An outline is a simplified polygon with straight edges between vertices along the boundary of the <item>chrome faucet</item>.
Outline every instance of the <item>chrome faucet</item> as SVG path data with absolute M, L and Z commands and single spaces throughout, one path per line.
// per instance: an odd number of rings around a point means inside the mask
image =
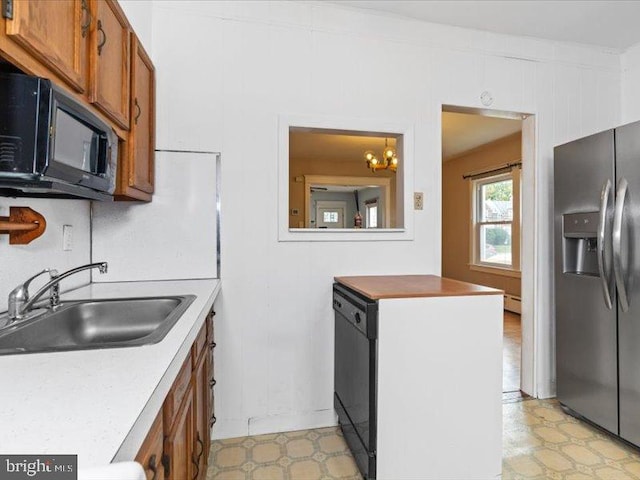
M 59 285 L 61 280 L 76 273 L 97 267 L 102 275 L 107 272 L 108 266 L 107 262 L 98 262 L 77 267 L 60 274 L 54 269 L 46 269 L 30 278 L 22 284 L 17 287 L 9 294 L 8 303 L 8 315 L 10 323 L 23 319 L 32 308 L 36 301 L 50 289 L 49 305 L 51 309 L 55 309 L 60 304 L 59 293 Z M 30 298 L 28 290 L 29 285 L 35 278 L 45 273 L 50 273 L 50 281 L 43 286 Z

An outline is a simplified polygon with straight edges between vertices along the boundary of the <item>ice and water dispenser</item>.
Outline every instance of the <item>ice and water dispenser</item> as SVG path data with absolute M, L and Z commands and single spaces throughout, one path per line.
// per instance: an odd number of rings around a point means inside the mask
M 597 253 L 597 230 L 599 218 L 599 212 L 589 212 L 585 213 L 563 214 L 563 272 L 581 275 L 586 275 L 599 276 Z

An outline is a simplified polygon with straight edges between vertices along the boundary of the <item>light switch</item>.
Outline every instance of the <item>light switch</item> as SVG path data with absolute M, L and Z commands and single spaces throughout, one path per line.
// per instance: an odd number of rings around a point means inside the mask
M 423 210 L 423 192 L 414 192 L 414 209 L 417 210 Z
M 71 251 L 73 247 L 73 226 L 71 225 L 63 225 L 63 251 Z

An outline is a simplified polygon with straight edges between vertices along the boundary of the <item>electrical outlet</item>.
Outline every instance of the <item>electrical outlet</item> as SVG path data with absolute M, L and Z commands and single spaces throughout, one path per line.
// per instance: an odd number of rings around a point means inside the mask
M 417 210 L 423 210 L 423 205 L 424 207 L 423 200 L 423 192 L 414 192 L 414 209 Z
M 63 251 L 71 251 L 73 247 L 73 226 L 71 225 L 63 225 Z

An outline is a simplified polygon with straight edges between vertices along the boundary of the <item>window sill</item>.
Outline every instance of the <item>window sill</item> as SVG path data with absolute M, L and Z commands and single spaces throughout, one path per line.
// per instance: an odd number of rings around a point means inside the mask
M 359 229 L 351 228 L 338 229 L 290 228 L 280 234 L 279 239 L 280 242 L 292 241 L 293 242 L 299 241 L 303 242 L 314 241 L 374 241 L 409 241 L 413 240 L 413 236 L 410 230 L 402 228 L 391 228 L 369 229 L 363 228 Z
M 521 271 L 508 268 L 494 267 L 485 265 L 469 264 L 469 269 L 475 271 L 491 274 L 510 277 L 517 278 L 521 278 Z

